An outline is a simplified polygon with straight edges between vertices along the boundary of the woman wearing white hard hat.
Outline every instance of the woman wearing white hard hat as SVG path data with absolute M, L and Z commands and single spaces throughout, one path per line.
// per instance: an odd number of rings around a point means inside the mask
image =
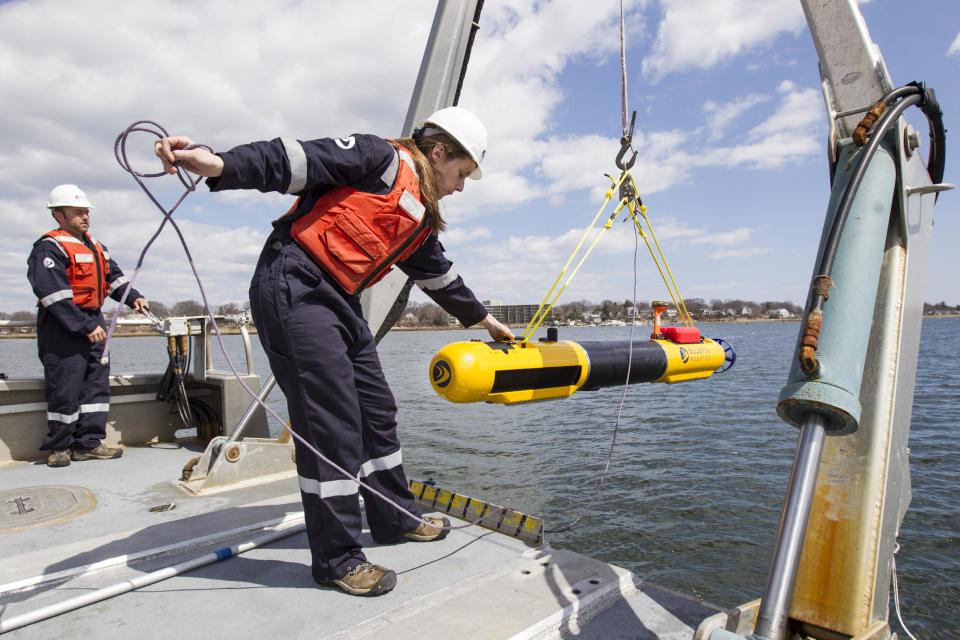
M 293 207 L 276 221 L 263 249 L 250 286 L 251 311 L 274 374 L 287 399 L 292 429 L 336 464 L 407 509 L 416 512 L 403 469 L 395 419 L 396 404 L 382 372 L 374 340 L 361 311 L 359 294 L 396 265 L 436 302 L 466 327 L 481 323 L 494 339 L 514 339 L 509 329 L 489 315 L 446 258 L 437 234 L 446 227 L 437 201 L 464 188 L 466 178 L 480 179 L 487 141 L 487 129 L 473 113 L 460 107 L 447 107 L 429 116 L 411 138 L 391 140 L 364 134 L 304 141 L 285 139 L 250 143 L 219 154 L 190 148 L 192 141 L 185 137 L 163 138 L 155 149 L 168 172 L 174 172 L 173 162 L 208 179 L 210 190 L 254 189 L 298 195 Z M 361 517 L 358 494 L 363 495 L 367 522 L 374 539 L 382 543 L 437 540 L 445 534 L 446 519 L 432 518 L 433 527 L 414 520 L 335 471 L 296 441 L 296 459 L 315 580 L 354 595 L 378 595 L 394 588 L 396 573 L 367 561 L 360 543 Z

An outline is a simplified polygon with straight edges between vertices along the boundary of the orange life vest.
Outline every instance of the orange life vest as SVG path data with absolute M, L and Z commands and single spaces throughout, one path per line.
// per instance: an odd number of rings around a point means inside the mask
M 88 232 L 86 236 L 93 248 L 67 231 L 60 229 L 55 229 L 44 234 L 43 238 L 52 238 L 67 255 L 70 260 L 65 271 L 72 290 L 74 304 L 85 309 L 101 309 L 109 290 L 109 256 L 100 244 Z
M 381 195 L 362 192 L 350 187 L 338 187 L 320 197 L 311 210 L 294 221 L 291 228 L 291 237 L 350 295 L 377 282 L 389 272 L 394 264 L 408 258 L 428 237 L 431 230 L 423 216 L 425 208 L 420 199 L 420 185 L 412 159 L 406 150 L 397 147 L 398 168 L 391 192 Z M 286 215 L 292 213 L 299 204 L 298 200 Z

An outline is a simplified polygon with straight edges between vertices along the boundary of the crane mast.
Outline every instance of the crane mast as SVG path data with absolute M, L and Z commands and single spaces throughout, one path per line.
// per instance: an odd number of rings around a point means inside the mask
M 432 113 L 444 107 L 456 105 L 465 75 L 474 36 L 479 27 L 479 19 L 484 0 L 440 0 L 402 130 L 402 136 L 409 136 L 417 125 Z M 361 304 L 364 316 L 377 342 L 387 333 L 404 311 L 413 282 L 404 274 L 395 268 L 376 284 L 362 293 Z
M 782 418 L 801 429 L 795 459 L 763 598 L 703 621 L 694 638 L 783 640 L 793 637 L 887 640 L 892 634 L 889 624 L 890 586 L 899 529 L 911 497 L 908 442 L 920 337 L 927 258 L 937 194 L 953 187 L 942 183 L 943 129 L 931 125 L 930 162 L 925 166 L 919 136 L 900 113 L 889 113 L 888 129 L 871 134 L 878 139 L 862 147 L 851 140 L 865 113 L 881 98 L 893 103 L 893 84 L 877 46 L 871 39 L 856 0 L 801 0 L 819 59 L 820 77 L 829 123 L 828 152 L 832 192 L 794 363 L 777 407 Z M 909 90 L 932 124 L 940 116 L 934 93 L 921 85 Z M 831 273 L 821 273 L 825 255 L 830 255 Z M 852 167 L 866 155 L 860 174 Z

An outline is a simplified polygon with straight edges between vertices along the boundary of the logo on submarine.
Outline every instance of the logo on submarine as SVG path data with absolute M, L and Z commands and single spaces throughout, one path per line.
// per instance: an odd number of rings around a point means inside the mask
M 680 347 L 679 350 L 680 359 L 684 364 L 688 363 L 689 359 L 689 353 L 684 347 Z
M 433 382 L 438 388 L 443 388 L 450 384 L 452 377 L 450 366 L 445 360 L 440 360 L 434 365 L 432 373 Z

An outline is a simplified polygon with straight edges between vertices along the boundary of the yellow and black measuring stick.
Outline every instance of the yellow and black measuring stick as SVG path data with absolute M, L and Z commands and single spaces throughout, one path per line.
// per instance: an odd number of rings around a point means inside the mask
M 520 341 L 511 343 L 499 342 L 464 341 L 448 344 L 435 354 L 430 366 L 432 386 L 437 394 L 451 402 L 460 403 L 482 402 L 508 404 L 569 397 L 575 392 L 643 382 L 660 382 L 673 383 L 706 378 L 733 365 L 736 357 L 732 347 L 721 339 L 702 338 L 696 327 L 659 327 L 659 316 L 667 305 L 655 303 L 655 320 L 654 331 L 649 341 L 631 343 L 627 341 L 559 341 L 555 327 L 549 329 L 547 338 L 537 342 Z
M 539 546 L 543 544 L 544 523 L 542 518 L 497 505 L 435 486 L 431 480 L 421 481 L 410 479 L 409 488 L 418 504 L 432 511 L 439 511 L 477 525 L 521 540 L 531 546 Z

